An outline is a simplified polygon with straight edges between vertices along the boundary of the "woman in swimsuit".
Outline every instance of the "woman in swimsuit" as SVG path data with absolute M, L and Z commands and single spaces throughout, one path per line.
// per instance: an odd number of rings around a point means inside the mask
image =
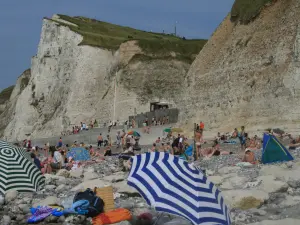
M 196 148 L 197 160 L 201 155 L 201 143 L 203 142 L 202 135 L 200 131 L 201 130 L 197 130 L 195 134 L 195 138 Z

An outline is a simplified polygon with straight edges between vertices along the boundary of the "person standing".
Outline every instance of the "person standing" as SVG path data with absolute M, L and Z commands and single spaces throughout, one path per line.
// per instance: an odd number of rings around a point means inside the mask
M 52 169 L 57 170 L 57 169 L 61 169 L 62 165 L 62 160 L 63 158 L 61 154 L 58 150 L 59 149 L 55 149 L 53 156 L 53 161 L 50 165 Z
M 38 159 L 34 153 L 31 153 L 31 157 L 34 163 L 39 170 L 41 170 L 42 169 L 40 160 Z
M 241 146 L 241 150 L 244 151 L 245 149 L 246 142 L 245 131 L 245 127 L 243 126 L 242 125 L 241 130 L 242 131 L 238 132 L 238 136 L 240 141 Z
M 112 145 L 112 141 L 110 135 L 107 135 L 107 144 L 110 148 Z
M 58 143 L 58 147 L 62 147 L 63 143 L 62 142 L 62 138 L 61 136 Z
M 113 125 L 112 121 L 109 121 L 108 132 L 109 134 L 110 132 L 110 131 Z
M 128 120 L 126 120 L 124 124 L 124 129 L 122 130 L 127 131 L 128 125 Z
M 45 157 L 48 157 L 49 155 L 49 148 L 47 144 L 45 144 L 44 147 L 44 153 Z
M 204 128 L 205 126 L 203 122 L 201 120 L 199 125 L 201 134 L 203 134 Z
M 116 140 L 117 148 L 119 148 L 121 143 L 121 136 L 120 131 L 118 131 L 116 136 Z
M 200 130 L 196 130 L 195 134 L 195 138 L 196 152 L 196 160 L 197 158 L 198 160 L 201 155 L 201 145 L 203 141 L 201 132 Z
M 100 132 L 100 135 L 98 137 L 98 147 L 101 147 L 103 142 L 102 132 L 101 134 Z

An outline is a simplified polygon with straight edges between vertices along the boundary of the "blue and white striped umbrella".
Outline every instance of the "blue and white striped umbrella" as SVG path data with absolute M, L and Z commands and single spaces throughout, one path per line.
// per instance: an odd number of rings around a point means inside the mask
M 133 157 L 131 169 L 128 179 L 128 185 L 137 189 L 150 206 L 154 207 L 158 211 L 180 216 L 189 220 L 196 225 L 210 225 L 214 224 L 231 225 L 229 210 L 225 204 L 220 192 L 204 175 L 199 169 L 185 161 L 167 153 L 162 153 L 156 152 L 138 155 Z

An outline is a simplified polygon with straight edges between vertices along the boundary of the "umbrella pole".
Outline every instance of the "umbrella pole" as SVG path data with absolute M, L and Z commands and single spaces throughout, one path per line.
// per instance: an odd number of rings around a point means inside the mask
M 194 145 L 193 143 L 194 147 L 193 145 L 194 149 L 193 148 L 194 152 L 194 161 L 198 160 L 197 159 L 197 152 L 195 138 L 195 132 L 197 128 L 197 126 L 195 122 L 194 125 Z

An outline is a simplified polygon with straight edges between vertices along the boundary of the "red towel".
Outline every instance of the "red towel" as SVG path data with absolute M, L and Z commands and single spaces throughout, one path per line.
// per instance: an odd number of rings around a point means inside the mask
M 132 218 L 132 216 L 129 210 L 121 208 L 100 214 L 97 216 L 93 218 L 93 225 L 101 225 L 112 224 L 127 220 L 131 220 Z

